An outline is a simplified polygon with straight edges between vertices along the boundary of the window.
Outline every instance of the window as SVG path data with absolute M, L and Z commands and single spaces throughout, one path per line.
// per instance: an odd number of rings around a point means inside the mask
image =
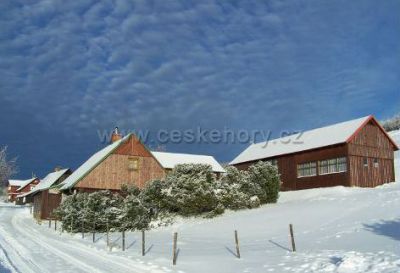
M 317 163 L 315 162 L 307 162 L 309 163 L 298 164 L 297 167 L 297 175 L 299 178 L 301 177 L 316 176 L 317 174 Z
M 368 158 L 366 157 L 364 157 L 363 162 L 364 167 L 368 167 Z
M 319 174 L 321 175 L 335 173 L 346 172 L 347 170 L 347 161 L 346 157 L 339 157 L 341 158 L 336 158 L 332 159 L 319 161 Z
M 35 187 L 35 185 L 31 185 L 30 188 L 30 190 L 33 190 Z
M 376 168 L 379 167 L 379 162 L 377 158 L 374 158 L 373 163 L 374 163 L 374 167 Z
M 131 172 L 132 171 L 138 170 L 138 164 L 139 166 L 138 158 L 129 158 L 128 168 Z

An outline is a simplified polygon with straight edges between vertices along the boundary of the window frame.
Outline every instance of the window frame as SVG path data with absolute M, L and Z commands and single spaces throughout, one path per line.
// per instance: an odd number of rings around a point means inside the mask
M 379 166 L 379 162 L 378 158 L 373 158 L 373 166 L 376 168 L 380 167 Z
M 368 168 L 369 164 L 368 159 L 368 157 L 363 157 L 363 166 L 366 168 Z
M 342 157 L 332 158 L 318 161 L 318 175 L 327 175 L 334 174 L 343 173 L 347 172 L 348 168 L 347 163 L 347 157 L 343 156 Z
M 314 177 L 318 175 L 318 165 L 316 161 L 309 161 L 311 162 L 306 162 L 297 164 L 297 178 L 312 177 Z M 307 169 L 308 173 L 304 173 Z
M 137 157 L 129 157 L 128 160 L 128 171 L 138 171 L 139 169 L 139 158 Z M 130 164 L 135 164 L 134 167 L 130 167 L 133 166 Z

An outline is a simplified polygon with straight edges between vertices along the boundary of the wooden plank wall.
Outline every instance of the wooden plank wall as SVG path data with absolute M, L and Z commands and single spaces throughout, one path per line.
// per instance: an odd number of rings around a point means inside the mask
M 351 179 L 351 183 L 353 186 L 366 187 L 374 187 L 386 183 L 395 181 L 394 172 L 394 147 L 390 141 L 377 125 L 372 122 L 370 122 L 356 135 L 348 145 L 351 173 L 350 172 Z M 378 161 L 378 165 L 376 168 L 373 163 L 375 157 Z M 367 168 L 364 166 L 364 158 L 367 158 L 368 164 Z
M 345 144 L 302 152 L 281 156 L 277 158 L 278 164 L 278 170 L 281 175 L 281 179 L 282 183 L 281 188 L 282 191 L 289 190 L 295 190 L 322 187 L 328 187 L 341 185 L 346 186 L 350 186 L 350 177 L 348 172 L 342 173 L 297 178 L 297 164 L 309 162 L 315 162 L 322 160 L 340 157 L 347 157 L 347 148 Z M 256 161 L 234 165 L 241 170 L 247 170 L 249 166 L 257 162 Z M 264 160 L 270 160 L 269 158 Z M 318 167 L 317 172 L 318 174 Z
M 135 185 L 142 189 L 145 184 L 151 180 L 165 178 L 165 171 L 151 154 L 138 139 L 133 136 L 126 143 L 122 145 L 112 154 L 94 169 L 74 187 L 88 189 L 101 189 L 120 190 L 123 184 L 130 185 Z M 138 159 L 138 170 L 129 170 L 129 160 L 133 157 Z
M 322 187 L 343 186 L 349 186 L 350 178 L 348 172 L 338 173 L 323 175 L 319 175 L 318 165 L 318 161 L 323 160 L 341 157 L 347 157 L 347 149 L 345 145 L 337 145 L 299 153 L 282 157 L 278 159 L 278 164 L 281 170 L 286 173 L 283 177 L 282 181 L 284 182 L 282 186 L 284 190 L 296 190 Z M 297 178 L 297 165 L 308 162 L 317 162 L 317 176 L 303 177 Z M 287 164 L 287 169 L 281 168 Z M 291 161 L 288 165 L 287 161 Z
M 41 219 L 42 203 L 42 198 L 41 194 L 36 194 L 33 199 L 34 199 L 33 204 L 33 214 L 34 218 L 38 220 Z

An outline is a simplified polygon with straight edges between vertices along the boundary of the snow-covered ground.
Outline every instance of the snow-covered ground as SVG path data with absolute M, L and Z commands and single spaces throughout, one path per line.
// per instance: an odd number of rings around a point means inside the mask
M 0 260 L 5 272 L 177 272 L 300 272 L 400 272 L 400 182 L 385 185 L 374 189 L 348 188 L 340 187 L 281 193 L 278 204 L 264 206 L 258 209 L 227 213 L 220 217 L 212 219 L 180 219 L 174 225 L 147 232 L 146 256 L 141 257 L 141 233 L 128 233 L 126 241 L 127 251 L 121 252 L 121 234 L 113 234 L 111 240 L 114 246 L 112 251 L 107 250 L 105 234 L 98 234 L 94 244 L 89 233 L 84 240 L 79 234 L 72 235 L 48 228 L 47 222 L 39 226 L 34 222 L 27 208 L 0 205 Z M 172 266 L 172 240 L 174 232 L 178 232 L 178 257 L 176 266 Z M 291 252 L 288 231 L 288 224 L 293 223 L 297 249 L 296 253 Z M 236 258 L 234 240 L 234 230 L 238 230 L 240 245 L 241 259 Z M 400 132 L 396 132 L 391 134 L 400 144 Z M 400 161 L 396 160 L 397 171 L 400 171 Z M 395 153 L 398 160 L 400 153 Z

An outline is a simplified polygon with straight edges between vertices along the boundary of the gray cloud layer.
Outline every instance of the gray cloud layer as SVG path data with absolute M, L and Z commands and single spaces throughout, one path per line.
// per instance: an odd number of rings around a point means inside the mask
M 56 124 L 60 133 L 71 132 L 92 133 L 97 129 L 112 128 L 115 124 L 127 128 L 157 129 L 162 128 L 190 128 L 198 125 L 214 128 L 229 126 L 234 128 L 295 129 L 311 127 L 348 118 L 376 112 L 389 116 L 400 101 L 398 89 L 400 78 L 398 71 L 399 49 L 398 36 L 400 28 L 397 12 L 400 8 L 399 1 L 386 1 L 379 4 L 374 1 L 121 1 L 14 1 L 0 1 L 0 106 L 8 105 L 8 111 L 19 113 L 30 109 L 29 123 L 48 129 Z M 184 148 L 199 152 L 214 152 L 225 161 L 231 159 L 240 147 L 226 153 L 227 147 Z

